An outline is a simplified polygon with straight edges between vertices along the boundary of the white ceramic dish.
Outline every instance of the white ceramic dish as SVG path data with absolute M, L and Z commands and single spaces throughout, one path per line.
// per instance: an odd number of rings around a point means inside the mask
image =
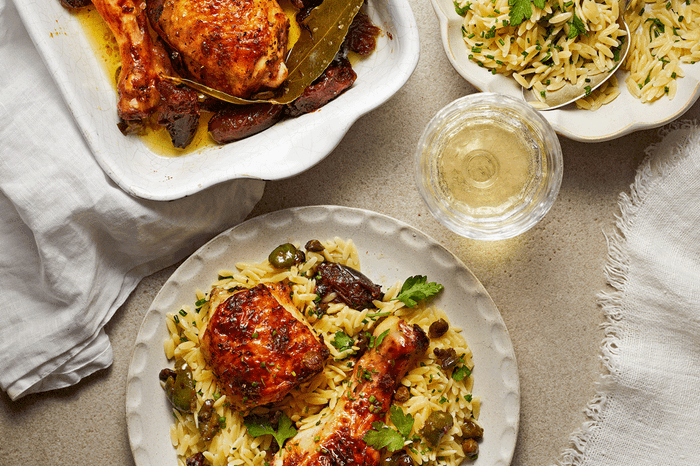
M 415 20 L 407 0 L 369 0 L 367 10 L 373 20 L 383 31 L 374 52 L 355 66 L 358 77 L 353 86 L 336 99 L 318 111 L 286 120 L 255 136 L 224 146 L 209 146 L 181 157 L 164 157 L 155 153 L 137 137 L 124 137 L 117 127 L 116 92 L 91 46 L 78 19 L 61 6 L 58 0 L 42 1 L 30 0 L 14 2 L 25 25 L 101 167 L 126 192 L 138 197 L 155 200 L 171 200 L 187 196 L 220 182 L 240 178 L 280 179 L 298 174 L 319 162 L 334 149 L 351 126 L 359 117 L 382 104 L 403 86 L 414 70 L 419 57 L 419 41 Z
M 612 103 L 604 106 L 595 112 L 579 110 L 573 104 L 560 109 L 541 112 L 558 133 L 572 139 L 584 142 L 596 142 L 614 139 L 638 130 L 658 127 L 679 117 L 694 104 L 700 95 L 700 62 L 693 65 L 683 65 L 686 76 L 678 81 L 678 91 L 673 101 L 663 98 L 650 104 L 643 104 L 629 93 L 624 85 L 625 72 L 619 70 L 617 75 L 621 93 Z M 431 0 L 440 24 L 440 31 L 444 48 L 448 59 L 458 73 L 480 91 L 500 93 L 522 98 L 521 88 L 514 79 L 501 75 L 493 75 L 468 59 L 468 51 L 461 34 L 462 18 L 455 12 L 453 0 Z
M 516 442 L 519 420 L 519 379 L 511 340 L 499 312 L 487 292 L 466 266 L 431 238 L 409 226 L 386 216 L 364 210 L 330 206 L 315 206 L 285 210 L 252 219 L 223 233 L 204 246 L 183 263 L 164 285 L 146 314 L 137 338 L 127 378 L 126 410 L 129 437 L 136 466 L 176 465 L 176 453 L 170 442 L 169 427 L 173 420 L 171 409 L 158 380 L 159 369 L 172 366 L 164 355 L 163 342 L 167 337 L 166 314 L 185 304 L 193 304 L 195 289 L 208 290 L 220 269 L 230 269 L 237 260 L 263 260 L 278 244 L 336 237 L 352 238 L 358 248 L 363 272 L 375 282 L 387 286 L 417 274 L 426 275 L 430 281 L 442 283 L 446 289 L 436 298 L 436 304 L 445 310 L 454 324 L 463 328 L 465 337 L 474 354 L 474 394 L 481 397 L 483 403 L 479 420 L 485 431 L 476 465 L 509 466 Z

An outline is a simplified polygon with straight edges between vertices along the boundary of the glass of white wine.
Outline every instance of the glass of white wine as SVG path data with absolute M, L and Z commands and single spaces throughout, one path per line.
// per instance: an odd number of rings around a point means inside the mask
M 508 96 L 491 93 L 476 93 L 461 98 L 447 105 L 432 118 L 420 139 L 416 152 L 416 177 L 420 193 L 432 214 L 444 225 L 462 236 L 483 240 L 495 240 L 511 238 L 528 230 L 544 217 L 556 199 L 562 181 L 563 163 L 561 149 L 556 133 L 544 117 L 527 103 Z

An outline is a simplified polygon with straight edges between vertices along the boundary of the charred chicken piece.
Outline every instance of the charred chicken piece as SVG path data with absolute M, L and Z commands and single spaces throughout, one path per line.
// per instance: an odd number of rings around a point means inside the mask
M 173 76 L 175 72 L 167 46 L 159 37 L 154 42 L 154 52 L 157 58 L 159 77 L 156 85 L 161 98 L 161 102 L 157 109 L 157 123 L 161 126 L 165 127 L 169 134 L 173 145 L 178 148 L 185 148 L 190 144 L 196 132 L 200 116 L 200 108 L 198 95 L 194 90 L 184 86 L 178 86 L 169 81 L 162 79 L 161 74 Z
M 250 289 L 237 291 L 231 295 L 229 291 L 220 289 L 213 291 L 209 304 L 216 309 L 201 340 L 201 347 L 206 361 L 213 370 L 224 393 L 242 410 L 280 400 L 294 387 L 321 371 L 329 354 L 328 350 L 311 329 L 289 297 L 290 289 L 281 283 L 273 284 L 262 284 Z
M 208 86 L 235 96 L 245 98 L 262 89 L 279 87 L 287 76 L 287 68 L 284 62 L 287 48 L 289 20 L 275 0 L 147 0 L 147 11 L 151 24 L 158 35 L 180 54 L 182 62 L 193 79 Z
M 408 325 L 404 320 L 391 316 L 378 325 L 373 335 L 378 336 L 388 329 L 388 333 L 378 346 L 367 351 L 356 363 L 348 389 L 327 418 L 318 427 L 301 432 L 287 442 L 279 455 L 275 456 L 273 466 L 324 466 L 328 465 L 363 466 L 379 465 L 380 452 L 364 442 L 363 437 L 375 421 L 384 420 L 397 386 L 412 364 L 426 352 L 429 341 L 421 327 Z
M 326 305 L 331 302 L 343 303 L 354 309 L 361 310 L 375 307 L 371 301 L 381 299 L 382 294 L 380 285 L 376 285 L 367 277 L 358 271 L 342 264 L 327 262 L 323 262 L 317 266 L 316 293 L 320 296 L 322 304 Z
M 118 125 L 121 131 L 125 134 L 141 131 L 146 125 L 146 121 L 154 112 L 158 112 L 158 123 L 167 129 L 175 146 L 182 148 L 190 143 L 196 130 L 199 119 L 198 95 L 192 90 L 176 86 L 162 79 L 163 74 L 173 75 L 174 73 L 168 54 L 161 42 L 152 40 L 143 3 L 130 0 L 60 0 L 63 6 L 69 8 L 79 8 L 92 3 L 114 35 L 119 48 L 121 63 L 117 85 L 118 96 L 117 111 L 120 121 Z

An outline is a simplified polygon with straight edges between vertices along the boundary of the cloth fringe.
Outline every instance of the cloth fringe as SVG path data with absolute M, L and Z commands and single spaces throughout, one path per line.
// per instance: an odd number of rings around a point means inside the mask
M 587 443 L 595 437 L 602 427 L 605 417 L 605 404 L 613 396 L 617 377 L 620 373 L 619 360 L 622 324 L 625 317 L 622 306 L 626 293 L 626 286 L 629 269 L 629 255 L 626 238 L 634 226 L 638 211 L 643 205 L 648 194 L 678 163 L 687 151 L 683 150 L 690 145 L 700 145 L 700 131 L 690 132 L 698 127 L 696 120 L 686 120 L 669 124 L 658 131 L 662 141 L 651 145 L 645 151 L 645 157 L 630 188 L 630 193 L 620 193 L 619 201 L 620 212 L 617 216 L 613 232 L 604 233 L 608 249 L 608 261 L 604 268 L 605 279 L 612 289 L 600 292 L 596 297 L 606 320 L 601 326 L 604 332 L 600 355 L 604 370 L 595 385 L 596 393 L 583 411 L 588 420 L 583 423 L 582 427 L 572 433 L 570 439 L 571 445 L 562 452 L 557 464 L 561 466 L 577 466 L 583 464 Z

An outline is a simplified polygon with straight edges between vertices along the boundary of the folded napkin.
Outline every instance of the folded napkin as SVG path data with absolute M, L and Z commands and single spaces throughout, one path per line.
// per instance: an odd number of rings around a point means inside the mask
M 663 131 L 663 142 L 648 149 L 647 158 L 640 168 L 629 195 L 623 194 L 620 201 L 621 210 L 616 229 L 609 237 L 609 261 L 605 271 L 614 291 L 601 294 L 601 303 L 606 317 L 602 357 L 608 373 L 602 377 L 597 395 L 585 411 L 590 420 L 573 437 L 573 447 L 564 452 L 559 464 L 596 466 L 649 465 L 697 465 L 700 461 L 700 344 L 700 128 L 695 123 L 683 122 Z
M 240 180 L 219 185 L 184 199 L 168 202 L 145 201 L 131 197 L 117 187 L 98 166 L 24 28 L 13 4 L 5 0 L 0 0 L 0 219 L 0 386 L 13 399 L 32 393 L 71 385 L 92 372 L 109 366 L 112 361 L 111 348 L 103 327 L 143 277 L 180 260 L 216 234 L 243 220 L 263 194 L 264 181 Z

